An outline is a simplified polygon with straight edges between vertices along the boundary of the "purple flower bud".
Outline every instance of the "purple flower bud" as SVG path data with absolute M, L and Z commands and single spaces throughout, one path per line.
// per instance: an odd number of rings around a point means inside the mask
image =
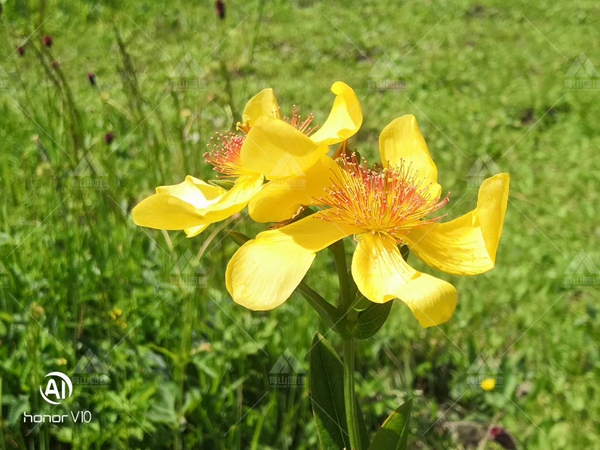
M 45 36 L 42 40 L 43 45 L 49 48 L 52 47 L 53 43 L 53 38 L 50 36 Z
M 107 145 L 110 145 L 114 141 L 115 135 L 111 132 L 107 133 L 106 133 L 104 138 Z
M 24 56 L 25 52 L 25 48 L 21 46 L 17 48 L 17 52 L 19 56 Z

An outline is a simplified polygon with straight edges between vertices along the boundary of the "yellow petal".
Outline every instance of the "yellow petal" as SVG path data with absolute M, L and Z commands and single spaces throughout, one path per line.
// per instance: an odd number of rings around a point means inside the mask
M 226 272 L 226 286 L 234 301 L 248 309 L 260 311 L 273 309 L 286 301 L 301 281 L 310 267 L 317 252 L 337 241 L 357 231 L 356 227 L 321 219 L 328 218 L 327 213 L 317 213 L 290 225 L 261 233 L 253 240 L 247 242 L 238 250 L 229 263 Z
M 403 163 L 405 167 L 409 167 L 418 174 L 417 181 L 423 180 L 424 184 L 432 184 L 432 194 L 438 196 L 441 191 L 441 187 L 437 184 L 437 168 L 431 157 L 426 143 L 420 131 L 416 118 L 412 115 L 405 115 L 393 121 L 385 127 L 380 136 L 379 145 L 382 163 L 386 167 L 392 167 L 399 166 Z
M 295 176 L 303 176 L 309 168 L 317 162 L 321 156 L 327 153 L 328 149 L 326 145 L 313 142 L 310 138 L 284 121 L 269 116 L 261 116 L 249 132 L 242 146 L 240 160 L 245 171 L 262 174 L 268 179 L 277 179 Z
M 482 389 L 486 391 L 490 391 L 494 389 L 496 385 L 496 379 L 494 378 L 486 378 L 480 384 Z
M 261 91 L 249 100 L 243 112 L 242 119 L 245 125 L 252 127 L 258 118 L 263 115 L 279 118 L 279 107 L 272 88 L 268 88 Z
M 218 201 L 227 191 L 225 189 L 208 184 L 203 181 L 191 176 L 187 176 L 184 182 L 174 185 L 156 187 L 157 194 L 166 194 L 174 196 L 187 203 L 189 203 L 198 209 L 203 209 Z
M 228 191 L 219 187 L 213 186 L 201 180 L 188 176 L 185 181 L 177 185 L 157 187 L 157 194 L 146 199 L 134 208 L 133 213 L 134 222 L 139 225 L 157 229 L 172 230 L 184 230 L 188 237 L 193 237 L 199 234 L 207 228 L 209 224 L 223 220 L 244 209 L 248 202 L 262 187 L 263 177 L 259 175 L 248 175 L 238 178 L 233 188 Z
M 263 177 L 260 175 L 245 175 L 238 178 L 232 188 L 228 191 L 217 201 L 204 210 L 203 218 L 206 222 L 213 223 L 223 220 L 244 209 L 252 197 L 258 193 L 262 189 L 263 183 Z
M 361 236 L 353 257 L 352 266 L 352 274 L 359 290 L 365 297 L 376 303 L 382 303 L 398 298 L 405 302 L 423 327 L 438 325 L 448 320 L 452 315 L 455 309 L 457 301 L 457 292 L 451 284 L 426 274 L 415 271 L 403 259 L 394 239 L 386 235 L 375 233 L 367 233 Z
M 328 118 L 325 122 L 310 138 L 316 142 L 322 142 L 328 145 L 332 145 L 347 139 L 355 134 L 359 129 L 362 124 L 363 120 L 362 110 L 358 99 L 354 91 L 345 83 L 338 81 L 332 85 L 331 90 L 336 96 L 334 103 Z
M 198 235 L 206 229 L 210 224 L 206 224 L 204 225 L 200 225 L 195 227 L 183 229 L 186 235 L 188 239 L 194 237 Z
M 155 194 L 145 199 L 134 208 L 132 212 L 132 216 L 134 221 L 137 225 L 155 229 L 172 230 L 180 230 L 199 226 L 206 225 L 206 222 L 198 210 L 191 204 L 169 194 Z
M 292 218 L 298 211 L 301 206 L 307 206 L 319 204 L 319 199 L 326 195 L 326 191 L 332 184 L 336 171 L 340 170 L 338 164 L 328 156 L 323 155 L 317 163 L 307 170 L 305 176 L 296 177 L 279 180 L 274 180 L 266 184 L 260 192 L 252 198 L 248 206 L 249 212 L 252 219 L 258 222 L 280 222 Z
M 509 191 L 509 185 L 510 179 L 508 174 L 502 173 L 485 180 L 479 190 L 478 200 L 476 209 L 456 219 L 446 223 L 437 223 L 413 229 L 407 234 L 406 239 L 411 250 L 423 261 L 430 266 L 448 273 L 462 275 L 475 275 L 491 270 L 495 264 L 497 249 L 502 232 Z

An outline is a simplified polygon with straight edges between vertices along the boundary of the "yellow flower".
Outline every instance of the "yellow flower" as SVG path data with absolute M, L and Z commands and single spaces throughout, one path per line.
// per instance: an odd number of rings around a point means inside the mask
M 383 303 L 398 298 L 406 303 L 424 328 L 445 322 L 452 316 L 457 302 L 457 291 L 450 283 L 412 269 L 402 257 L 397 244 L 406 244 L 416 256 L 432 267 L 451 274 L 472 275 L 483 273 L 494 267 L 497 249 L 502 230 L 508 197 L 509 174 L 498 174 L 484 182 L 479 191 L 476 209 L 450 222 L 438 223 L 439 218 L 426 218 L 447 203 L 449 198 L 440 199 L 441 187 L 437 182 L 437 170 L 414 116 L 408 115 L 395 120 L 384 129 L 380 137 L 381 170 L 370 169 L 353 158 L 345 158 L 332 177 L 327 191 L 311 200 L 328 208 L 284 227 L 263 232 L 240 248 L 229 263 L 226 274 L 227 287 L 234 301 L 252 310 L 270 310 L 286 301 L 304 277 L 318 252 L 341 239 L 353 235 L 358 243 L 352 261 L 352 275 L 360 292 L 372 302 Z
M 332 91 L 336 96 L 330 115 L 323 125 L 315 132 L 311 127 L 312 115 L 302 122 L 294 109 L 294 116 L 289 121 L 280 117 L 279 108 L 272 89 L 263 90 L 249 101 L 243 113 L 243 122 L 237 126 L 246 134 L 221 134 L 213 150 L 204 156 L 224 178 L 235 178 L 235 185 L 228 191 L 188 175 L 181 184 L 158 187 L 155 194 L 142 201 L 133 209 L 133 220 L 138 225 L 156 229 L 175 230 L 184 230 L 188 237 L 196 236 L 213 223 L 221 221 L 244 209 L 252 198 L 271 183 L 266 181 L 279 182 L 305 173 L 328 152 L 328 146 L 344 141 L 357 132 L 362 122 L 362 113 L 359 102 L 353 90 L 341 81 L 332 85 Z
M 482 381 L 480 385 L 482 389 L 486 391 L 490 391 L 494 389 L 496 385 L 496 381 L 495 378 L 486 378 L 486 379 Z

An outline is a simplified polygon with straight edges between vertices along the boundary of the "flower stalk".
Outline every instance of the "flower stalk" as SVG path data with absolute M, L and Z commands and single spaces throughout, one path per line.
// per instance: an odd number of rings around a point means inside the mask
M 356 450 L 361 450 L 361 443 L 358 431 L 359 427 L 358 423 L 357 404 L 354 382 L 354 361 L 355 343 L 353 337 L 348 337 L 343 340 L 344 393 L 344 397 L 347 425 L 350 439 L 351 449 Z M 343 316 L 343 320 L 348 320 L 348 314 L 353 306 L 350 290 L 344 243 L 342 239 L 332 245 L 330 247 L 335 259 L 338 275 L 340 287 L 340 297 L 339 308 L 340 312 Z
M 351 449 L 356 450 L 361 450 L 361 443 L 358 431 L 359 427 L 358 423 L 357 404 L 354 382 L 354 338 L 344 339 L 343 346 L 344 386 L 344 395 L 346 415 L 348 430 L 350 438 Z

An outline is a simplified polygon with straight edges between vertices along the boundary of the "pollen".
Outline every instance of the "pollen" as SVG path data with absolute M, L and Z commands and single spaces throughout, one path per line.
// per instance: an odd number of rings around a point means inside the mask
M 241 157 L 241 150 L 245 137 L 231 132 L 226 134 L 217 133 L 217 138 L 211 138 L 211 142 L 208 146 L 210 150 L 204 154 L 205 161 L 213 166 L 215 171 L 219 173 L 221 178 L 236 178 L 242 174 Z
M 331 214 L 344 222 L 372 231 L 387 234 L 402 242 L 402 232 L 427 224 L 434 223 L 440 220 L 442 216 L 430 218 L 427 217 L 449 203 L 449 195 L 442 200 L 437 196 L 431 195 L 431 185 L 419 177 L 417 171 L 413 169 L 410 163 L 402 162 L 400 166 L 389 169 L 374 166 L 370 169 L 364 160 L 359 162 L 357 155 L 339 157 L 340 170 L 334 175 L 333 185 L 319 201 L 331 208 Z

